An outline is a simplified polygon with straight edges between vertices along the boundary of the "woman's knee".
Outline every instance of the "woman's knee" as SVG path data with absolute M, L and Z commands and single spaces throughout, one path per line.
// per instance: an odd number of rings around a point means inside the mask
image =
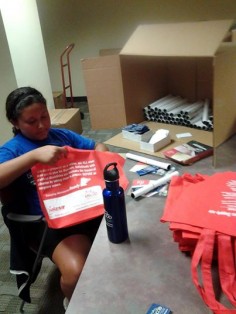
M 61 280 L 64 285 L 73 286 L 76 284 L 79 279 L 80 276 L 84 265 L 84 263 L 69 263 L 71 264 L 61 270 Z
M 75 235 L 67 238 L 60 242 L 53 254 L 53 261 L 58 267 L 64 279 L 68 278 L 67 281 L 73 281 L 76 279 L 78 279 L 81 273 L 88 254 L 91 247 L 91 243 L 90 239 L 86 236 L 82 235 Z

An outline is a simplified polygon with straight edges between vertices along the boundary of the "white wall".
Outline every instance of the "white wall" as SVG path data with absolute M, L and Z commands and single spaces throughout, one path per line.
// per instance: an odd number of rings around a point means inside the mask
M 10 0 L 6 1 L 2 1 L 0 5 L 3 22 L 8 43 L 18 88 L 19 87 L 24 86 L 30 86 L 34 87 L 42 92 L 47 101 L 48 106 L 53 108 L 54 107 L 51 84 L 48 69 L 46 56 L 37 7 L 36 0 Z
M 135 28 L 140 24 L 164 22 L 189 21 L 216 19 L 236 18 L 236 0 L 58 0 L 54 1 L 44 0 L 37 0 L 37 2 L 45 46 L 51 80 L 52 88 L 55 91 L 62 90 L 60 66 L 60 55 L 68 44 L 75 43 L 75 47 L 71 53 L 71 69 L 73 89 L 74 96 L 84 96 L 86 95 L 80 62 L 82 58 L 97 56 L 100 49 L 107 48 L 121 48 L 125 43 Z
M 46 57 L 36 2 L 36 0 L 0 0 L 0 10 L 1 14 L 0 25 L 0 38 L 1 42 L 0 49 L 0 77 L 1 81 L 0 88 L 0 98 L 1 102 L 0 109 L 1 114 L 0 133 L 0 144 L 12 137 L 11 126 L 6 120 L 5 115 L 5 101 L 8 94 L 17 87 L 30 85 L 40 90 L 44 95 L 47 100 L 48 107 L 54 107 L 51 84 L 48 70 Z
M 7 121 L 5 111 L 5 101 L 7 96 L 11 91 L 17 87 L 17 85 L 15 77 L 12 63 L 9 50 L 8 44 L 4 28 L 1 13 L 0 16 L 0 41 L 1 45 L 0 46 L 0 144 L 4 143 L 8 139 L 12 136 L 12 128 L 9 122 Z

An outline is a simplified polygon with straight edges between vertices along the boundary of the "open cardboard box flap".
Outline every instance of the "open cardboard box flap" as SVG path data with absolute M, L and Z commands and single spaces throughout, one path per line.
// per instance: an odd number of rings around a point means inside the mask
M 229 29 L 233 23 L 233 20 L 218 20 L 216 21 L 210 21 L 198 22 L 161 24 L 143 25 L 138 26 L 121 51 L 119 55 L 159 56 L 179 57 L 177 56 L 186 57 L 201 57 L 214 56 L 220 44 L 227 34 Z

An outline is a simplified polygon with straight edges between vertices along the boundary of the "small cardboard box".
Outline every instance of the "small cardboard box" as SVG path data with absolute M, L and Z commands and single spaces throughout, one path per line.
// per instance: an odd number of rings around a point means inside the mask
M 134 141 L 138 142 L 143 141 L 149 141 L 153 134 L 154 134 L 153 131 L 150 130 L 142 134 L 135 134 L 134 132 L 130 132 L 125 130 L 122 130 L 122 134 L 123 138 L 124 138 Z
M 149 140 L 144 140 L 140 142 L 140 149 L 152 152 L 156 152 L 160 150 L 164 147 L 171 143 L 171 139 L 170 132 L 166 132 L 166 135 L 156 142 L 152 143 L 149 143 Z
M 52 127 L 57 128 L 65 128 L 73 131 L 80 134 L 82 133 L 82 126 L 81 121 L 80 110 L 77 108 L 70 108 L 66 109 L 48 109 L 51 120 L 51 123 Z
M 63 92 L 57 91 L 55 92 L 53 92 L 54 105 L 56 109 L 61 109 L 65 108 L 65 104 Z

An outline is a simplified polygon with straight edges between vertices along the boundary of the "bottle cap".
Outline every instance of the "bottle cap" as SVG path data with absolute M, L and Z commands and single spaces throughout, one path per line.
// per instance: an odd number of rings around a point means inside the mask
M 106 181 L 115 181 L 119 179 L 119 172 L 117 168 L 117 164 L 115 161 L 114 163 L 110 163 L 106 165 L 103 172 L 105 182 Z M 111 167 L 113 166 L 113 168 L 111 169 L 107 169 Z

